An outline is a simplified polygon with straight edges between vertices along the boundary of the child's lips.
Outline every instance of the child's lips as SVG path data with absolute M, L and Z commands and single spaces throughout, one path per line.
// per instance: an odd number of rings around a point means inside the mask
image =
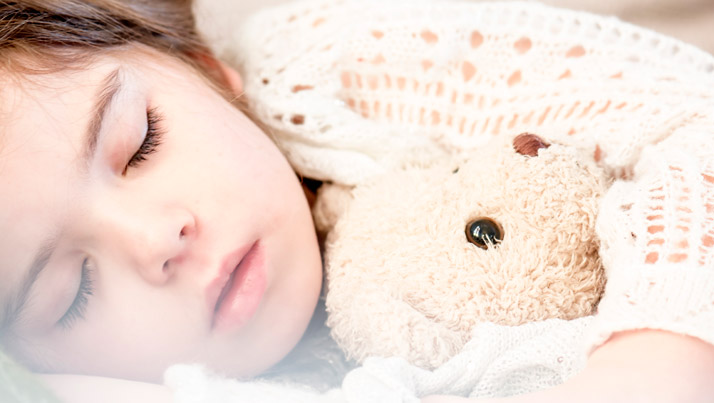
M 231 254 L 225 259 L 219 275 L 208 289 L 209 306 L 212 310 L 212 328 L 220 331 L 235 330 L 247 322 L 255 313 L 262 299 L 266 285 L 266 279 L 263 254 L 259 242 L 251 244 L 246 252 L 245 247 Z

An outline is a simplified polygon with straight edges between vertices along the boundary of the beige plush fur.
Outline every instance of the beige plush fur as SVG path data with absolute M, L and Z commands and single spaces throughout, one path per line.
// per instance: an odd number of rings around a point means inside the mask
M 510 142 L 483 149 L 458 165 L 453 162 L 427 168 L 417 168 L 391 173 L 351 191 L 326 185 L 321 189 L 315 209 L 316 221 L 324 228 L 334 226 L 327 236 L 325 256 L 328 291 L 326 303 L 333 336 L 349 356 L 361 360 L 368 356 L 402 356 L 417 365 L 433 368 L 458 352 L 467 340 L 474 325 L 483 321 L 514 325 L 551 318 L 569 319 L 592 314 L 604 287 L 604 274 L 597 254 L 598 244 L 594 229 L 599 200 L 604 184 L 599 170 L 582 162 L 574 149 L 558 145 L 542 149 L 533 157 L 516 153 Z M 466 240 L 465 228 L 476 217 L 489 217 L 500 224 L 504 232 L 503 241 L 483 250 Z

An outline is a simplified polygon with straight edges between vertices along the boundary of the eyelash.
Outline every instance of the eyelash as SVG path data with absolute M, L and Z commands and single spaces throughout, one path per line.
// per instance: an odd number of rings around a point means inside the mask
M 61 327 L 65 329 L 71 328 L 75 321 L 84 318 L 89 296 L 93 295 L 94 289 L 92 277 L 93 275 L 93 270 L 89 262 L 89 258 L 85 258 L 82 263 L 82 267 L 80 284 L 74 300 L 67 311 L 58 322 Z
M 122 176 L 126 174 L 129 168 L 135 168 L 139 166 L 148 159 L 146 158 L 157 151 L 162 142 L 162 137 L 164 133 L 161 127 L 161 123 L 163 118 L 156 108 L 149 108 L 146 113 L 147 117 L 147 130 L 143 142 L 128 162 L 122 173 Z

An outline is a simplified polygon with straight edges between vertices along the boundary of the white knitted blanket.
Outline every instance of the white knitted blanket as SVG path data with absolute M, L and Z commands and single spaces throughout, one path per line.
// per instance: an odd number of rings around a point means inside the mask
M 694 47 L 614 19 L 551 8 L 532 3 L 466 3 L 432 0 L 307 0 L 260 13 L 215 46 L 241 70 L 254 115 L 266 126 L 298 172 L 307 176 L 353 185 L 398 166 L 427 163 L 445 154 L 471 153 L 493 138 L 527 131 L 586 150 L 611 176 L 613 184 L 603 201 L 597 225 L 609 283 L 594 320 L 582 336 L 589 349 L 605 341 L 615 331 L 644 328 L 662 329 L 687 334 L 714 343 L 714 123 L 714 58 Z M 357 392 L 381 390 L 377 384 L 396 385 L 393 401 L 408 400 L 423 392 L 430 375 L 393 360 L 373 360 L 346 379 L 343 389 L 328 398 L 356 399 Z M 514 363 L 508 379 L 534 366 L 532 361 L 562 357 L 551 341 L 569 333 L 563 329 L 544 332 L 534 348 L 519 349 L 520 366 Z M 489 353 L 477 353 L 474 357 L 454 360 L 475 369 L 499 360 Z M 468 382 L 485 383 L 487 372 L 465 372 Z M 169 383 L 180 389 L 179 374 L 188 367 L 168 373 Z M 458 391 L 501 390 L 498 386 L 475 385 Z M 573 362 L 573 354 L 562 354 L 567 363 Z M 235 388 L 262 388 L 249 383 Z M 495 330 L 494 343 L 503 335 Z M 487 351 L 504 351 L 498 345 Z M 214 385 L 208 377 L 203 385 Z
M 633 166 L 646 134 L 659 139 L 694 111 L 693 102 L 711 100 L 707 87 L 714 82 L 712 57 L 684 43 L 608 18 L 551 8 L 532 3 L 465 3 L 441 1 L 338 1 L 324 0 L 293 3 L 255 16 L 236 33 L 222 53 L 240 67 L 257 117 L 268 126 L 297 169 L 307 176 L 353 184 L 392 166 L 435 156 L 434 143 L 452 152 L 476 148 L 494 136 L 532 130 L 581 146 L 600 147 L 610 166 Z M 635 133 L 620 137 L 624 129 Z M 632 119 L 633 114 L 651 121 Z
M 484 324 L 475 328 L 472 339 L 460 353 L 434 371 L 428 371 L 411 365 L 400 358 L 370 358 L 360 367 L 348 373 L 341 387 L 322 394 L 305 385 L 294 385 L 254 381 L 243 382 L 213 374 L 196 365 L 176 365 L 165 373 L 166 384 L 174 390 L 176 403 L 243 403 L 247 402 L 280 403 L 328 403 L 418 403 L 420 397 L 435 394 L 444 394 L 474 397 L 501 397 L 530 392 L 558 385 L 582 369 L 585 361 L 585 348 L 582 337 L 592 317 L 572 321 L 552 320 L 513 327 Z

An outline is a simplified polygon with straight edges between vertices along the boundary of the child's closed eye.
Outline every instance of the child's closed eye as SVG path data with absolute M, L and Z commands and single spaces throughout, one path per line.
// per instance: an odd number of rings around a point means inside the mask
M 135 168 L 140 166 L 143 162 L 147 160 L 148 156 L 156 152 L 161 143 L 164 132 L 161 127 L 161 123 L 163 118 L 156 108 L 148 108 L 146 112 L 147 128 L 143 141 L 136 152 L 132 156 L 127 163 L 121 175 L 125 175 L 130 168 Z
M 94 268 L 89 257 L 85 257 L 82 262 L 81 278 L 76 295 L 72 303 L 64 315 L 59 319 L 58 324 L 65 329 L 70 329 L 77 320 L 84 319 L 84 314 L 86 310 L 89 298 L 94 293 L 93 282 Z

